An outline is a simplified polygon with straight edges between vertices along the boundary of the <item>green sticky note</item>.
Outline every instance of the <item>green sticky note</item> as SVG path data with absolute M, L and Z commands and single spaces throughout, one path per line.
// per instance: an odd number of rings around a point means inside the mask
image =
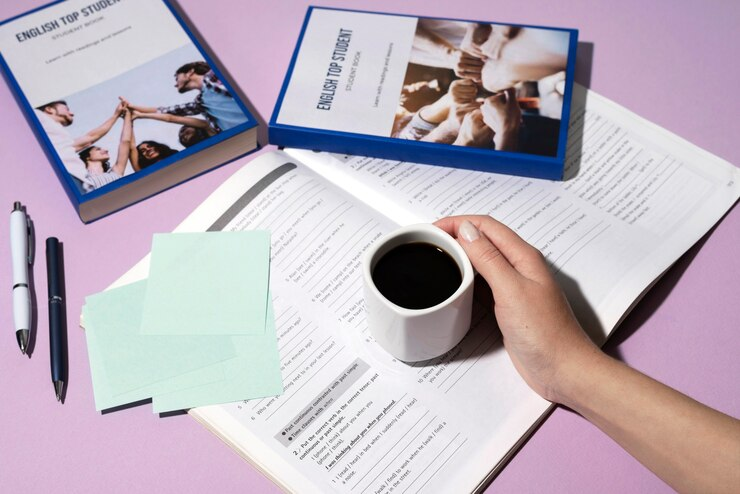
M 108 391 L 113 397 L 156 384 L 159 386 L 142 391 L 160 393 L 181 388 L 189 382 L 185 374 L 236 357 L 235 346 L 228 336 L 182 335 L 140 335 L 141 313 L 147 282 L 141 281 L 86 297 L 85 325 L 93 331 L 94 348 L 105 372 Z M 212 373 L 200 377 L 207 382 L 222 378 L 221 374 Z M 193 385 L 204 381 L 196 381 Z
M 264 332 L 269 277 L 270 239 L 268 231 L 241 231 L 235 232 L 179 233 L 153 235 L 150 269 L 142 317 L 141 330 L 143 334 L 166 334 L 235 335 L 258 334 Z
M 114 396 L 108 385 L 103 364 L 103 355 L 98 348 L 96 335 L 97 331 L 93 324 L 87 322 L 90 318 L 87 312 L 87 305 L 82 307 L 83 319 L 85 322 L 85 333 L 94 394 L 95 406 L 98 411 L 132 403 L 152 397 L 143 390 L 136 390 L 122 395 Z
M 283 390 L 282 379 L 272 304 L 268 297 L 267 322 L 264 333 L 259 335 L 239 336 L 232 337 L 238 357 L 216 365 L 223 367 L 226 379 L 222 381 L 169 393 L 153 396 L 153 412 L 159 413 L 201 406 L 232 402 L 282 394 Z
M 148 399 L 157 394 L 200 386 L 225 379 L 223 369 L 216 366 L 211 366 L 181 375 L 123 393 L 114 393 L 108 384 L 107 378 L 103 364 L 103 356 L 97 348 L 97 343 L 95 337 L 97 333 L 95 329 L 91 327 L 85 329 L 96 410 L 101 411 L 129 404 Z

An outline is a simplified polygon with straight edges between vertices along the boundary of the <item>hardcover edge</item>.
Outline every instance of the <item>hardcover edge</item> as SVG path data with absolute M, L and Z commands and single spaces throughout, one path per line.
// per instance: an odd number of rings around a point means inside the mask
M 376 158 L 449 167 L 467 169 L 554 180 L 562 180 L 563 165 L 553 158 L 531 155 L 518 155 L 516 159 L 512 158 L 514 153 L 503 152 L 493 153 L 487 150 L 455 146 L 439 146 L 435 143 L 395 139 L 361 134 L 354 134 L 290 126 L 276 126 L 269 128 L 270 143 L 285 147 L 291 147 L 353 155 L 368 155 Z
M 268 125 L 268 143 L 281 147 L 291 147 L 359 155 L 370 155 L 374 157 L 453 167 L 555 180 L 563 179 L 572 98 L 579 31 L 572 28 L 496 22 L 491 23 L 569 32 L 570 37 L 566 70 L 566 84 L 558 138 L 558 153 L 555 157 L 499 151 L 494 152 L 456 146 L 353 133 L 306 127 L 278 124 L 277 120 L 285 97 L 313 10 L 318 9 L 419 18 L 417 15 L 338 8 L 309 6 L 303 23 L 279 94 Z M 469 22 L 483 22 L 455 18 L 427 17 L 431 19 L 439 19 Z

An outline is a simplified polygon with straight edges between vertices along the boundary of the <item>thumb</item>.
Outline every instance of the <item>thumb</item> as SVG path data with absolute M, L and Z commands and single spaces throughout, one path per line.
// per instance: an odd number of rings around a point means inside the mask
M 516 91 L 513 87 L 505 90 L 506 98 L 506 107 L 512 108 L 519 109 L 519 104 L 516 97 Z
M 469 220 L 465 220 L 459 224 L 457 235 L 458 241 L 465 251 L 474 267 L 483 277 L 491 288 L 495 298 L 497 291 L 506 290 L 517 282 L 520 275 L 501 251 L 487 236 L 483 234 Z

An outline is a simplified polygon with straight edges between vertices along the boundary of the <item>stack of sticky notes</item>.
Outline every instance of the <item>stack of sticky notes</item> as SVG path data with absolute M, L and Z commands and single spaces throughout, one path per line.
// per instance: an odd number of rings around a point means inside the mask
M 269 290 L 270 238 L 266 231 L 179 233 L 154 235 L 148 278 L 87 297 L 82 315 L 86 336 L 97 411 L 104 410 L 151 398 L 156 413 L 277 395 L 283 391 L 274 319 Z

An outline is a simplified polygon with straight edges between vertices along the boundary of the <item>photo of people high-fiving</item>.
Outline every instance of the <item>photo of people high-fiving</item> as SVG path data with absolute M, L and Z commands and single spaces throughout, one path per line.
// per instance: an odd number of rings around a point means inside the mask
M 420 18 L 418 22 L 410 58 L 392 131 L 392 137 L 423 141 L 550 156 L 557 154 L 571 32 L 558 30 Z
M 193 47 L 185 47 L 67 98 L 48 102 L 36 107 L 36 115 L 65 168 L 77 185 L 80 192 L 85 193 L 98 189 L 126 175 L 138 172 L 210 137 L 247 121 L 246 116 L 228 89 Z

